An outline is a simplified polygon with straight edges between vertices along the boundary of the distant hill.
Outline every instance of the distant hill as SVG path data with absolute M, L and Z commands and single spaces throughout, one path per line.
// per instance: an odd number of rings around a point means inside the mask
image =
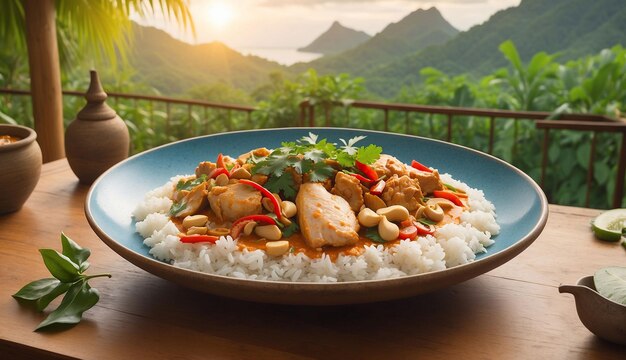
M 323 33 L 307 46 L 298 49 L 298 51 L 305 52 L 309 52 L 325 54 L 325 55 L 338 53 L 355 47 L 363 43 L 371 38 L 371 36 L 362 31 L 353 30 L 342 25 L 337 21 L 334 21 L 329 29 Z
M 423 67 L 432 66 L 451 74 L 469 72 L 478 75 L 483 75 L 508 64 L 497 48 L 504 41 L 510 39 L 515 43 L 522 59 L 527 62 L 536 52 L 561 53 L 559 60 L 572 59 L 594 53 L 617 44 L 626 45 L 626 4 L 624 0 L 522 0 L 519 6 L 497 12 L 486 22 L 458 35 L 447 43 L 398 57 L 387 63 L 359 74 L 367 79 L 366 84 L 370 90 L 384 96 L 391 96 L 404 84 L 419 82 L 419 72 Z
M 133 24 L 134 42 L 134 47 L 130 57 L 130 62 L 138 71 L 138 81 L 142 81 L 164 93 L 170 95 L 182 93 L 197 85 L 205 85 L 220 82 L 250 92 L 267 81 L 269 72 L 280 70 L 286 70 L 285 66 L 254 56 L 245 56 L 233 50 L 219 42 L 214 42 L 205 44 L 193 45 L 175 39 L 165 32 L 155 28 Z
M 413 53 L 432 45 L 445 43 L 456 35 L 458 31 L 444 19 L 439 11 L 434 7 L 427 10 L 419 9 L 411 13 L 396 23 L 392 23 L 369 40 L 357 47 L 334 56 L 326 56 L 306 64 L 296 64 L 292 68 L 297 71 L 302 71 L 310 67 L 314 68 L 322 73 L 337 73 L 346 72 L 356 76 L 361 75 L 372 68 L 383 64 L 405 55 Z

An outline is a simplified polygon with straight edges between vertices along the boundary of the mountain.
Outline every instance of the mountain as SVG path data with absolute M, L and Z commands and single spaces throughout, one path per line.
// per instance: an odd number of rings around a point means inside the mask
M 298 51 L 305 52 L 321 53 L 327 55 L 341 52 L 355 47 L 363 43 L 371 38 L 371 36 L 362 31 L 353 30 L 342 25 L 337 21 L 334 21 L 330 28 L 325 32 L 323 33 L 307 46 L 298 49 Z
M 396 93 L 402 85 L 419 82 L 419 70 L 425 67 L 432 66 L 450 74 L 458 74 L 466 72 L 483 75 L 508 64 L 498 49 L 499 44 L 509 39 L 513 41 L 518 49 L 522 60 L 528 61 L 536 52 L 560 53 L 559 62 L 598 52 L 603 49 L 619 44 L 626 45 L 626 7 L 623 0 L 522 0 L 519 6 L 497 12 L 486 22 L 458 35 L 447 43 L 407 54 L 360 74 L 366 78 L 368 88 L 379 95 L 390 96 Z
M 137 80 L 146 83 L 164 93 L 170 95 L 182 93 L 197 85 L 213 84 L 219 82 L 251 92 L 255 88 L 267 81 L 269 72 L 285 70 L 285 66 L 254 56 L 245 56 L 219 42 L 193 45 L 175 39 L 165 32 L 155 28 L 133 24 L 134 46 L 129 58 L 131 63 L 137 71 Z
M 445 43 L 456 35 L 458 31 L 444 19 L 439 11 L 434 7 L 426 10 L 419 9 L 411 13 L 396 23 L 392 23 L 369 40 L 355 48 L 333 56 L 326 56 L 306 64 L 296 64 L 292 68 L 297 71 L 302 71 L 310 67 L 314 68 L 322 73 L 337 73 L 346 72 L 356 76 L 361 75 L 370 69 L 399 57 L 415 52 L 432 45 Z

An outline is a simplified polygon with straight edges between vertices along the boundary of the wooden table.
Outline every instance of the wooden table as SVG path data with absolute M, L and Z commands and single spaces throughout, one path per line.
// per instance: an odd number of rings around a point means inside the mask
M 575 283 L 577 279 L 607 265 L 625 265 L 626 251 L 615 244 L 596 241 L 589 230 L 589 221 L 600 212 L 596 210 L 551 205 L 547 228 L 529 248 L 510 262 L 480 277 L 435 293 L 387 303 L 336 307 L 303 307 L 246 303 L 188 290 L 154 276 L 130 264 L 103 244 L 90 229 L 83 212 L 83 205 L 88 187 L 80 185 L 64 159 L 44 165 L 37 189 L 19 212 L 0 217 L 0 358 L 51 357 L 155 359 L 222 358 L 276 359 L 287 358 L 346 358 L 402 359 L 420 357 L 454 359 L 471 358 L 492 359 L 535 358 L 556 359 L 595 358 L 599 359 L 626 358 L 626 348 L 608 343 L 594 336 L 578 320 L 572 295 L 558 293 L 557 286 L 562 283 Z M 36 249 L 45 248 L 60 249 L 60 231 L 92 250 L 90 273 L 111 272 L 113 279 L 102 278 L 91 280 L 101 293 L 100 303 L 85 313 L 81 323 L 67 331 L 40 333 L 32 331 L 46 315 L 19 303 L 10 296 L 29 281 L 49 276 Z

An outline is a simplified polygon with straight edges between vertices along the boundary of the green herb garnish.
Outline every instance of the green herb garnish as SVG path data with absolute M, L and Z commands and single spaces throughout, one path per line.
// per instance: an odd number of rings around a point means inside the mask
M 365 233 L 365 237 L 376 243 L 386 243 L 387 241 L 381 238 L 376 227 L 367 228 L 367 229 Z
M 421 219 L 417 219 L 417 221 L 425 225 L 435 225 L 439 222 L 436 222 L 426 218 L 419 218 Z
M 181 202 L 174 202 L 171 207 L 169 213 L 171 216 L 175 216 L 186 208 L 187 206 L 186 202 L 185 202 L 181 200 Z
M 286 238 L 290 237 L 291 236 L 295 233 L 299 231 L 299 227 L 297 223 L 294 221 L 292 221 L 290 225 L 282 229 L 283 237 Z
M 261 174 L 269 176 L 265 187 L 272 192 L 281 193 L 287 198 L 292 199 L 295 195 L 296 184 L 292 172 L 287 169 L 291 168 L 299 175 L 308 175 L 310 182 L 322 182 L 328 179 L 336 171 L 327 161 L 335 161 L 345 168 L 354 167 L 356 160 L 365 164 L 371 164 L 379 158 L 383 148 L 375 145 L 356 147 L 357 142 L 364 139 L 364 136 L 357 136 L 347 141 L 339 139 L 344 145 L 338 148 L 335 143 L 330 143 L 325 139 L 319 140 L 318 135 L 311 133 L 294 142 L 283 142 L 281 147 L 273 150 L 268 156 L 259 158 L 251 157 L 250 161 L 255 164 L 252 170 L 252 174 Z
M 182 179 L 177 183 L 176 188 L 177 191 L 188 190 L 190 190 L 206 181 L 207 179 L 207 175 L 203 173 L 200 177 L 193 179 L 186 180 L 186 181 Z
M 75 324 L 81 321 L 83 312 L 94 306 L 99 301 L 99 292 L 88 284 L 89 279 L 100 277 L 111 277 L 111 274 L 86 275 L 82 273 L 91 265 L 86 261 L 90 254 L 90 250 L 82 247 L 61 233 L 62 253 L 52 249 L 39 249 L 45 265 L 53 277 L 34 281 L 26 285 L 13 295 L 14 298 L 24 300 L 33 304 L 38 311 L 43 311 L 56 297 L 66 293 L 58 308 L 50 313 L 47 318 L 38 325 L 36 331 L 62 324 Z

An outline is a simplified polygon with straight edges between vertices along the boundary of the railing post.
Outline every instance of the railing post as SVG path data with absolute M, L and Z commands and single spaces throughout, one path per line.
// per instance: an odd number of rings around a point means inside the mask
M 308 105 L 309 113 L 309 126 L 311 127 L 315 127 L 315 110 L 313 105 L 309 103 Z
M 489 154 L 493 154 L 494 148 L 494 139 L 495 121 L 495 117 L 491 116 L 493 117 L 490 117 L 489 138 L 488 152 Z
M 451 142 L 452 138 L 452 114 L 448 113 L 447 116 L 447 142 Z
M 593 131 L 589 161 L 588 165 L 587 178 L 587 188 L 585 198 L 585 207 L 589 207 L 590 198 L 592 186 L 593 177 L 594 173 L 594 164 L 596 148 L 597 138 L 597 132 Z
M 617 208 L 621 207 L 623 195 L 624 179 L 626 172 L 626 131 L 622 131 L 622 137 L 620 149 L 620 153 L 617 174 L 616 184 L 613 201 L 613 207 Z
M 549 130 L 548 128 L 544 128 L 544 135 L 542 149 L 542 160 L 541 171 L 540 184 L 541 188 L 545 191 L 545 184 L 546 170 L 548 161 L 549 143 Z
M 389 111 L 386 107 L 384 110 L 384 131 L 387 132 L 388 132 L 389 129 L 388 124 L 388 115 Z

